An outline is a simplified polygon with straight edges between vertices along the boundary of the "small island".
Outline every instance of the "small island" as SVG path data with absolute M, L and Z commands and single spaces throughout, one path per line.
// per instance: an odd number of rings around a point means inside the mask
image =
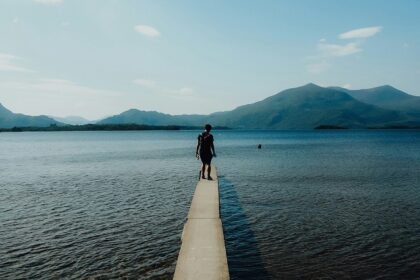
M 332 129 L 332 130 L 339 129 L 349 129 L 346 127 L 335 125 L 319 125 L 314 128 L 315 130 L 319 130 Z

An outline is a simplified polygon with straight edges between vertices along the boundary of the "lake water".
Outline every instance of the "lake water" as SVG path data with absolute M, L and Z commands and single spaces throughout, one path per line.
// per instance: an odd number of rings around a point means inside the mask
M 420 131 L 385 131 L 214 131 L 217 156 L 214 162 L 218 168 L 221 197 L 221 207 L 231 279 L 420 279 Z M 0 133 L 0 279 L 171 279 L 175 268 L 182 230 L 198 177 L 199 162 L 194 158 L 197 131 L 141 131 L 137 132 L 61 132 L 39 133 Z M 256 148 L 257 144 L 262 144 L 262 150 Z

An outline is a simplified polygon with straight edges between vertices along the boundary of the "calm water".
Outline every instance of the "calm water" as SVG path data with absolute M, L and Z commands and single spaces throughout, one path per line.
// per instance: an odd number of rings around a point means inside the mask
M 215 131 L 217 157 L 215 162 L 219 171 L 223 220 L 231 279 L 420 279 L 420 131 L 295 131 L 277 132 Z M 198 162 L 194 159 L 196 132 L 69 132 L 47 133 L 0 133 L 0 279 L 116 279 L 171 279 L 180 245 L 180 236 L 198 176 Z M 255 148 L 260 143 L 264 146 L 260 151 Z

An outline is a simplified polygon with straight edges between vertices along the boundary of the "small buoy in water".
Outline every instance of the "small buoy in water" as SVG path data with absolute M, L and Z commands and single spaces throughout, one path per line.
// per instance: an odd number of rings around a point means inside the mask
M 261 149 L 262 147 L 262 145 L 260 143 L 258 146 L 258 149 Z

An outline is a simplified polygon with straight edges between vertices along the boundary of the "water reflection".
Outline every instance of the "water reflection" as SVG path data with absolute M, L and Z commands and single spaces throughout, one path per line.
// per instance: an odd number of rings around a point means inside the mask
M 221 214 L 223 223 L 229 270 L 231 279 L 272 279 L 265 268 L 258 246 L 258 243 L 251 228 L 251 225 L 242 207 L 234 185 L 229 180 L 219 175 L 221 208 Z

